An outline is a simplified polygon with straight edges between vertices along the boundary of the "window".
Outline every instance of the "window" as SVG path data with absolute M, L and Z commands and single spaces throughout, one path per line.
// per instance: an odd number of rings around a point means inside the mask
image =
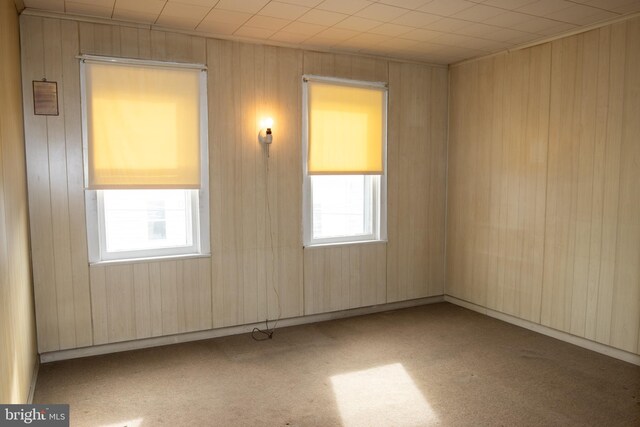
M 209 254 L 209 237 L 206 88 L 206 72 L 203 65 L 166 63 L 160 62 L 86 56 L 81 58 L 81 78 L 85 175 L 89 258 L 91 263 L 107 261 L 169 256 Z
M 303 76 L 303 99 L 304 117 L 303 130 L 304 148 L 303 153 L 304 183 L 304 246 L 323 244 L 386 240 L 386 234 L 386 116 L 387 92 L 385 84 L 310 76 Z

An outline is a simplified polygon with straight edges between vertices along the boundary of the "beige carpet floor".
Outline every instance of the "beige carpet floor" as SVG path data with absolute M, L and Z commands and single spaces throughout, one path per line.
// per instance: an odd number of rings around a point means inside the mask
M 271 341 L 255 342 L 249 334 L 47 364 L 40 367 L 34 403 L 70 403 L 72 426 L 407 426 L 435 425 L 452 426 L 640 426 L 640 367 L 605 356 L 445 303 L 301 326 L 278 329 Z

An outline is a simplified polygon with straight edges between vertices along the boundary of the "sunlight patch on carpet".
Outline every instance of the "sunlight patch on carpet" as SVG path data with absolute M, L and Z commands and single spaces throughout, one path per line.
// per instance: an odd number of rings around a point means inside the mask
M 342 420 L 345 426 L 349 427 L 358 426 L 384 425 L 422 426 L 438 422 L 437 416 L 400 362 L 366 370 L 332 376 L 331 381 Z
M 128 420 L 116 423 L 110 424 L 101 425 L 100 427 L 140 427 L 142 426 L 143 418 L 138 418 L 136 419 Z

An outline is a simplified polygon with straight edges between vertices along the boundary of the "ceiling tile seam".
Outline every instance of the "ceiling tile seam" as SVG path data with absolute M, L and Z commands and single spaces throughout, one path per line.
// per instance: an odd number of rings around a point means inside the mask
M 561 32 L 552 36 L 544 37 L 534 41 L 520 44 L 508 49 L 502 49 L 490 54 L 465 59 L 452 63 L 448 64 L 448 67 L 455 67 L 485 59 L 497 55 L 504 53 L 511 53 L 516 51 L 533 47 L 564 38 L 589 32 L 606 26 L 640 17 L 640 11 L 622 15 L 595 23 L 583 26 L 567 31 Z
M 155 21 L 153 23 L 154 26 L 158 21 L 167 5 L 168 1 L 166 0 L 165 1 L 162 7 L 162 8 L 156 17 Z
M 249 13 L 251 16 L 236 28 L 232 33 L 232 35 L 236 35 L 236 32 L 240 30 L 252 19 L 257 16 L 263 16 L 269 19 L 269 16 L 265 15 L 258 15 L 263 10 L 270 4 L 272 0 L 269 0 L 257 11 L 254 13 Z M 271 40 L 271 37 L 281 31 L 283 27 L 277 30 L 270 36 L 264 39 L 256 38 L 254 39 L 258 40 Z M 263 29 L 258 27 L 254 27 L 250 25 L 247 25 L 248 28 Z M 297 18 L 296 20 L 289 20 L 290 22 L 289 24 L 285 25 L 285 27 L 293 22 L 297 22 Z M 219 10 L 223 10 L 232 11 L 227 9 L 219 8 Z M 220 3 L 220 0 L 216 1 L 216 5 Z M 280 19 L 282 18 L 272 17 L 271 18 Z M 212 10 L 217 7 L 213 6 Z
M 215 4 L 211 6 L 211 7 L 208 11 L 202 18 L 195 26 L 192 30 L 197 31 L 197 29 L 211 12 L 212 12 L 216 5 L 219 4 L 220 0 L 217 0 Z
M 609 9 L 603 8 L 589 4 L 582 3 L 575 0 L 564 0 L 566 1 L 574 4 L 575 5 L 585 6 L 591 8 L 598 9 L 598 10 L 617 14 L 618 15 L 622 15 L 622 14 Z M 565 9 L 560 10 L 561 11 Z

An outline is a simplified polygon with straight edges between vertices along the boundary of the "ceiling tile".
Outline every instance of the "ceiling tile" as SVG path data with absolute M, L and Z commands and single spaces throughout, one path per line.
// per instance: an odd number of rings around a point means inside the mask
M 466 9 L 472 7 L 476 4 L 470 1 L 462 0 L 434 0 L 419 8 L 418 10 L 425 12 L 443 16 L 449 16 Z
M 636 0 L 583 0 L 579 2 L 586 5 L 608 10 L 613 10 L 620 7 L 635 3 L 636 4 L 640 4 L 640 1 Z
M 381 3 L 413 10 L 417 9 L 422 6 L 430 2 L 432 0 L 378 0 L 378 3 Z
M 382 35 L 367 33 L 363 33 L 356 36 L 345 41 L 340 43 L 341 46 L 349 46 L 355 48 L 361 49 L 366 48 L 375 49 L 376 46 L 383 42 L 388 40 L 390 38 Z
M 239 12 L 220 9 L 216 9 L 214 8 L 206 15 L 201 24 L 215 23 L 222 24 L 227 24 L 239 26 L 248 20 L 252 15 L 248 13 Z
M 113 6 L 103 6 L 95 4 L 82 3 L 69 1 L 65 1 L 65 12 L 75 14 L 91 16 L 103 17 L 110 18 L 112 14 L 113 10 Z
M 306 35 L 307 37 L 312 36 L 328 28 L 325 26 L 316 24 L 304 23 L 295 21 L 285 27 L 282 31 L 290 32 L 297 34 Z
M 395 50 L 397 51 L 402 50 L 406 50 L 411 49 L 421 44 L 421 42 L 413 40 L 401 38 L 393 38 L 386 41 L 380 43 L 380 47 L 386 51 Z
M 74 3 L 81 3 L 87 5 L 95 6 L 108 7 L 113 9 L 115 2 L 115 0 L 72 0 L 71 2 Z M 70 1 L 66 0 L 65 5 L 69 3 Z
M 396 24 L 409 26 L 419 28 L 426 28 L 430 24 L 437 21 L 443 19 L 440 16 L 422 12 L 415 11 L 411 11 L 391 21 Z
M 431 24 L 427 27 L 432 30 L 446 32 L 453 32 L 470 24 L 468 23 L 470 22 L 451 18 L 444 18 Z
M 268 30 L 278 31 L 285 27 L 291 23 L 291 21 L 287 19 L 274 18 L 267 16 L 253 15 L 244 25 L 249 27 L 256 28 L 260 28 Z
M 335 28 L 336 27 L 331 27 L 317 34 L 317 37 L 324 39 L 331 40 L 337 42 L 346 40 L 355 36 L 359 34 L 359 32 L 351 30 Z
M 538 31 L 535 33 L 549 36 L 557 35 L 557 34 L 575 29 L 577 26 L 573 24 L 560 22 L 555 22 L 554 26 Z
M 318 9 L 325 10 L 347 14 L 351 15 L 373 4 L 371 1 L 363 0 L 326 0 L 315 7 Z
M 323 38 L 316 35 L 304 41 L 302 44 L 304 47 L 313 48 L 328 48 L 333 46 L 337 43 L 335 40 Z
M 279 31 L 270 37 L 270 40 L 278 41 L 280 42 L 294 44 L 300 44 L 309 37 L 301 34 L 292 33 L 284 31 Z
M 276 18 L 265 16 L 255 15 L 247 21 L 244 25 L 249 27 L 256 28 L 271 30 L 276 31 L 280 30 L 290 23 L 292 21 Z
M 234 35 L 242 37 L 252 38 L 259 39 L 263 39 L 271 37 L 275 32 L 275 30 L 270 30 L 262 28 L 257 28 L 251 27 L 244 25 L 234 32 Z
M 338 23 L 333 27 L 339 28 L 346 29 L 363 32 L 371 29 L 375 27 L 380 25 L 380 22 L 355 16 L 350 16 Z
M 527 33 L 523 32 L 519 32 L 521 34 L 507 40 L 509 43 L 513 43 L 514 45 L 518 45 L 526 43 L 530 43 L 542 38 L 542 36 L 535 34 Z
M 528 21 L 523 22 L 518 25 L 518 29 L 526 32 L 539 34 L 543 34 L 542 31 L 555 27 L 559 25 L 569 25 L 541 17 L 533 17 Z
M 574 5 L 556 12 L 546 15 L 547 18 L 579 25 L 587 25 L 601 20 L 615 18 L 618 14 L 587 6 L 574 4 Z
M 164 0 L 138 0 L 134 1 L 116 0 L 114 11 L 120 10 L 127 11 L 139 12 L 150 15 L 152 14 L 159 15 L 165 5 L 166 1 Z
M 521 43 L 520 39 L 521 40 L 530 40 L 541 37 L 538 35 L 524 32 L 513 29 L 502 28 L 495 31 L 484 36 L 484 38 L 508 43 Z
M 640 11 L 640 2 L 632 2 L 634 3 L 629 3 L 625 5 L 618 7 L 613 10 L 616 13 L 624 14 L 636 12 Z
M 369 6 L 356 13 L 356 15 L 364 18 L 376 20 L 382 22 L 387 22 L 391 21 L 396 18 L 409 12 L 405 9 L 392 6 L 377 3 Z
M 429 41 L 439 37 L 443 35 L 443 33 L 424 29 L 416 29 L 411 31 L 400 36 L 399 38 L 411 40 L 416 41 Z
M 544 16 L 561 10 L 573 5 L 574 3 L 569 2 L 564 0 L 540 0 L 521 7 L 516 10 L 523 13 L 525 13 L 540 16 Z
M 412 27 L 390 23 L 385 23 L 374 28 L 369 30 L 368 32 L 392 37 L 396 37 L 409 32 L 415 29 Z
M 193 5 L 206 7 L 209 9 L 213 8 L 219 1 L 220 0 L 168 0 L 168 4 L 174 2 Z
M 481 23 L 470 23 L 470 24 L 455 31 L 456 34 L 466 35 L 470 36 L 479 37 L 483 37 L 496 32 L 496 31 L 500 30 L 500 27 L 493 26 Z
M 497 49 L 503 48 L 508 46 L 508 44 L 495 41 L 455 34 L 444 34 L 431 40 L 434 43 L 452 46 L 475 49 L 490 51 Z
M 537 0 L 486 0 L 482 3 L 485 5 L 497 7 L 499 8 L 511 10 L 519 8 L 528 4 L 534 3 Z
M 485 20 L 496 16 L 502 14 L 505 10 L 497 8 L 480 4 L 470 7 L 451 16 L 455 18 L 478 22 L 481 22 Z
M 322 2 L 324 0 L 278 0 L 284 3 L 298 5 L 312 8 L 316 6 Z
M 234 23 L 230 23 L 211 21 L 203 21 L 197 28 L 198 31 L 203 31 L 209 33 L 226 35 L 230 35 L 234 33 L 242 24 Z
M 282 19 L 294 20 L 296 19 L 308 11 L 310 9 L 307 7 L 289 4 L 280 2 L 272 1 L 265 6 L 259 13 L 260 15 L 269 16 Z
M 346 18 L 348 15 L 338 13 L 334 12 L 326 11 L 315 9 L 313 9 L 308 12 L 299 18 L 298 17 L 298 21 L 303 22 L 321 25 L 332 26 Z
M 197 27 L 198 25 L 212 8 L 208 7 L 172 2 L 168 2 L 165 6 L 156 23 L 160 25 L 171 26 L 173 25 L 181 27 L 193 29 Z
M 149 13 L 138 11 L 134 11 L 115 8 L 112 17 L 117 20 L 134 22 L 141 23 L 154 23 L 158 17 L 158 14 L 154 13 Z
M 531 20 L 533 16 L 525 14 L 511 11 L 507 11 L 503 13 L 487 19 L 483 21 L 484 23 L 503 27 L 513 27 L 524 22 Z
M 27 0 L 23 2 L 25 3 L 25 7 L 51 11 L 63 12 L 65 11 L 64 0 Z
M 235 11 L 249 13 L 256 13 L 265 6 L 268 2 L 268 0 L 220 0 L 215 7 L 219 9 L 222 9 Z

